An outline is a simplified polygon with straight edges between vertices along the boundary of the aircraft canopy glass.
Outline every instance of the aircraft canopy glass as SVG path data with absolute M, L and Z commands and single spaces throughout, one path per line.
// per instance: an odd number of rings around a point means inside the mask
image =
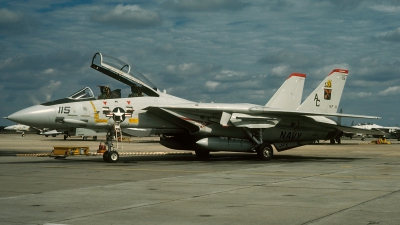
M 73 94 L 68 97 L 70 99 L 76 99 L 74 100 L 83 99 L 94 98 L 94 95 L 92 91 L 89 87 L 86 87 Z
M 98 52 L 93 56 L 92 63 L 91 67 L 121 82 L 131 86 L 132 90 L 132 96 L 140 96 L 140 94 L 136 94 L 136 89 L 140 89 L 139 91 L 147 96 L 151 96 L 158 97 L 159 95 L 158 91 L 154 84 L 153 84 L 141 73 L 133 68 L 128 64 L 116 58 L 110 56 L 104 55 Z

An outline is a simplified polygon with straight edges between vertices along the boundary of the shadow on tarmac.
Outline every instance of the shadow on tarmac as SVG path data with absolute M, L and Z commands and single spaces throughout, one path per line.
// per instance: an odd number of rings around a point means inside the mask
M 194 155 L 163 155 L 159 156 L 155 155 L 149 156 L 120 156 L 118 163 L 108 163 L 104 162 L 101 156 L 72 156 L 65 158 L 54 159 L 54 157 L 42 156 L 43 160 L 28 160 L 9 162 L 0 162 L 0 164 L 27 164 L 25 163 L 52 164 L 56 163 L 65 164 L 63 163 L 72 164 L 103 163 L 105 165 L 109 166 L 125 164 L 132 164 L 144 162 L 184 162 L 205 163 L 209 163 L 209 164 L 229 162 L 252 164 L 273 164 L 296 163 L 303 163 L 301 162 L 314 163 L 328 162 L 333 163 L 348 163 L 353 161 L 367 159 L 367 158 L 338 157 L 316 156 L 283 155 L 274 155 L 272 160 L 268 161 L 263 161 L 258 159 L 256 154 L 248 153 L 236 153 L 232 154 L 224 153 L 220 153 L 216 154 L 211 154 L 209 159 L 204 159 L 198 158 Z M 22 158 L 28 158 L 30 157 L 20 156 Z M 29 156 L 36 158 L 35 156 Z

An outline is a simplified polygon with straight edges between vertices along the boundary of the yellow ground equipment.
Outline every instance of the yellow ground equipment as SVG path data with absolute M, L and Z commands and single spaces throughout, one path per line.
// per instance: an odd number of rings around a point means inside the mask
M 102 144 L 100 141 L 99 150 L 98 148 L 97 153 L 101 153 L 101 154 L 107 151 L 107 146 Z
M 388 140 L 384 137 L 382 138 L 380 138 L 374 141 L 371 141 L 371 144 L 391 144 L 391 142 L 387 141 Z
M 53 146 L 54 149 L 53 150 L 50 155 L 50 156 L 61 157 L 65 157 L 75 155 L 90 155 L 89 147 L 87 146 Z

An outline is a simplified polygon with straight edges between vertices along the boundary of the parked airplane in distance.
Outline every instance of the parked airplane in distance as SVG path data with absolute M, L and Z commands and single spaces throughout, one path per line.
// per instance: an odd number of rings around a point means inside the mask
M 41 129 L 36 127 L 33 127 L 21 124 L 15 124 L 17 125 L 13 125 L 5 127 L 5 128 L 3 129 L 17 132 L 21 132 L 23 137 L 25 136 L 25 132 L 35 132 L 35 133 L 40 135 L 44 135 L 47 137 L 51 135 L 51 136 L 56 137 L 56 135 L 61 134 L 63 133 L 55 130 L 50 130 L 46 128 Z
M 326 117 L 343 117 L 377 119 L 380 117 L 336 113 L 348 74 L 348 70 L 338 69 L 333 70 L 309 97 L 296 109 L 272 108 L 267 106 L 245 103 L 200 103 L 191 101 L 161 92 L 145 76 L 118 59 L 96 53 L 93 58 L 91 67 L 130 86 L 132 93 L 127 97 L 121 97 L 121 92 L 117 91 L 112 94 L 109 89 L 103 87 L 101 95 L 96 99 L 90 87 L 84 88 L 66 98 L 57 100 L 26 108 L 12 114 L 7 119 L 33 126 L 43 126 L 60 131 L 66 131 L 77 128 L 98 129 L 107 132 L 107 142 L 108 150 L 102 155 L 105 162 L 115 162 L 119 161 L 119 155 L 113 144 L 113 138 L 123 130 L 128 128 L 149 129 L 160 135 L 160 144 L 172 149 L 183 150 L 194 150 L 199 157 L 208 157 L 211 151 L 222 151 L 255 152 L 261 160 L 270 160 L 273 155 L 273 145 L 278 152 L 311 143 L 315 140 L 323 140 L 334 139 L 341 136 L 345 132 L 359 132 L 361 129 L 337 125 L 337 123 Z M 298 101 L 297 95 L 292 98 L 285 97 L 289 101 Z
M 387 127 L 371 123 L 367 123 L 366 122 L 362 123 L 359 123 L 355 125 L 351 126 L 353 127 L 368 130 L 367 132 L 361 133 L 353 134 L 355 133 L 350 134 L 353 136 L 356 135 L 361 136 L 362 140 L 364 140 L 367 135 L 371 135 L 374 137 L 379 137 L 383 136 L 388 139 L 396 139 L 400 141 L 400 127 Z M 377 135 L 371 134 L 371 131 L 381 131 L 385 133 L 382 135 Z
M 15 124 L 17 125 L 13 125 L 5 127 L 4 130 L 6 130 L 18 132 L 22 133 L 22 137 L 26 136 L 25 135 L 25 132 L 29 131 L 33 131 L 32 130 L 30 127 L 30 126 L 25 125 L 21 124 Z

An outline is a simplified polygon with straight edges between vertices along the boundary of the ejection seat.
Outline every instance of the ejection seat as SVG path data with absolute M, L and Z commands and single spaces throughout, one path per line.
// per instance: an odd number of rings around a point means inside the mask
M 111 90 L 108 86 L 99 86 L 100 88 L 100 93 L 101 93 L 98 97 L 98 99 L 108 99 L 121 98 L 121 89 L 117 89 L 112 91 Z

